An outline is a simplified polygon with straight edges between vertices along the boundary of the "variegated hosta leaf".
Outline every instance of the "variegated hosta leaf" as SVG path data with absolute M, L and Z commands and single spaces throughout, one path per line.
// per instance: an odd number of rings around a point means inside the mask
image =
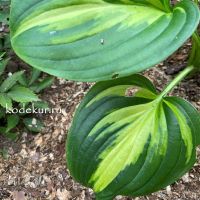
M 136 196 L 145 195 L 156 191 L 174 182 L 187 172 L 194 165 L 196 158 L 196 148 L 200 141 L 200 115 L 191 104 L 182 99 L 175 97 L 168 97 L 158 100 L 155 89 L 147 79 L 139 75 L 138 75 L 111 81 L 97 83 L 88 93 L 79 107 L 77 111 L 68 137 L 67 152 L 68 167 L 73 177 L 79 182 L 86 186 L 93 188 L 97 195 L 97 199 L 104 200 L 109 200 L 118 195 Z M 126 90 L 134 85 L 137 89 L 133 97 L 126 96 Z
M 160 62 L 172 53 L 184 43 L 192 34 L 196 28 L 199 22 L 199 11 L 196 5 L 192 1 L 184 0 L 172 9 L 168 6 L 169 0 L 118 0 L 114 1 L 106 0 L 31 0 L 12 0 L 11 13 L 11 35 L 12 45 L 17 54 L 25 61 L 36 68 L 56 76 L 74 80 L 89 81 L 95 81 L 112 79 L 114 77 L 121 77 L 142 71 Z

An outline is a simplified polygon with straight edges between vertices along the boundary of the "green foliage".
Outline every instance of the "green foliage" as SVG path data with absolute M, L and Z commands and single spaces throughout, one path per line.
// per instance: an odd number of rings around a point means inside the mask
M 13 140 L 17 139 L 16 127 L 19 123 L 23 122 L 24 126 L 31 132 L 37 132 L 41 131 L 44 126 L 42 122 L 38 119 L 37 119 L 31 114 L 33 111 L 31 108 L 33 104 L 36 108 L 40 107 L 47 110 L 48 106 L 47 103 L 40 100 L 36 93 L 38 93 L 52 84 L 55 78 L 47 76 L 41 79 L 41 72 L 34 69 L 30 71 L 29 76 L 25 71 L 21 71 L 13 73 L 6 72 L 6 66 L 9 60 L 10 59 L 4 59 L 2 54 L 0 64 L 0 75 L 1 79 L 0 84 L 0 119 L 1 123 L 0 128 L 0 133 L 9 138 Z M 31 126 L 30 121 L 34 121 L 35 119 L 37 123 Z M 26 113 L 26 111 L 29 107 L 29 113 Z
M 40 71 L 36 69 L 32 69 L 30 76 L 24 76 L 26 75 L 21 76 L 21 79 L 19 81 L 23 86 L 31 88 L 35 93 L 39 93 L 40 92 L 46 88 L 52 85 L 53 81 L 54 81 L 54 77 L 48 76 L 41 79 L 40 77 L 41 75 L 41 71 Z
M 18 124 L 20 120 L 18 115 L 7 115 L 6 118 L 7 123 L 6 125 L 2 127 L 1 125 L 0 129 L 0 133 L 1 133 L 8 138 L 12 140 L 16 140 L 17 138 L 17 134 L 14 132 L 12 132 Z
M 199 12 L 198 8 L 192 1 L 184 0 L 179 3 L 173 8 L 169 8 L 169 0 L 146 0 L 140 1 L 134 0 L 124 1 L 88 0 L 80 1 L 76 0 L 68 1 L 63 0 L 49 1 L 29 1 L 13 0 L 11 6 L 11 40 L 13 48 L 18 55 L 20 57 L 32 66 L 42 71 L 61 77 L 68 79 L 82 81 L 94 81 L 109 80 L 114 78 L 127 76 L 144 70 L 149 68 L 165 59 L 181 46 L 194 32 L 199 22 Z

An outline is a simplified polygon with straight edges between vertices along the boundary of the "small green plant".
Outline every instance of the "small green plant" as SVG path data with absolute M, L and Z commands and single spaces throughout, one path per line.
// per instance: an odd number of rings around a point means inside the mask
M 37 70 L 33 69 L 29 75 L 31 76 L 25 75 L 25 71 L 21 71 L 13 73 L 6 73 L 6 66 L 9 59 L 3 59 L 3 54 L 2 53 L 0 63 L 0 80 L 1 78 L 0 85 L 0 119 L 1 123 L 0 128 L 0 132 L 6 136 L 12 139 L 16 139 L 17 135 L 13 131 L 19 123 L 21 118 L 27 128 L 31 131 L 38 132 L 43 128 L 43 123 L 39 120 L 34 117 L 28 117 L 28 114 L 32 114 L 32 104 L 37 108 L 48 108 L 47 104 L 39 99 L 37 95 L 40 91 L 50 86 L 53 82 L 53 78 L 49 76 L 40 80 L 39 78 L 41 74 L 41 72 Z M 29 109 L 29 113 L 25 112 Z
M 183 0 L 172 6 L 169 0 L 132 0 L 128 1 L 92 0 L 81 1 L 77 0 L 67 1 L 63 0 L 47 1 L 38 0 L 28 1 L 12 0 L 11 9 L 11 42 L 14 50 L 20 57 L 35 68 L 57 76 L 73 80 L 84 81 L 99 81 L 89 92 L 85 97 L 77 110 L 69 133 L 67 145 L 67 157 L 68 167 L 73 177 L 79 182 L 86 186 L 94 189 L 97 200 L 111 200 L 117 195 L 138 196 L 145 195 L 159 190 L 176 181 L 192 167 L 196 160 L 196 148 L 200 143 L 200 114 L 190 103 L 180 98 L 167 96 L 170 91 L 191 72 L 198 72 L 200 68 L 200 41 L 199 34 L 195 31 L 199 25 L 200 13 L 198 6 L 198 1 Z M 160 94 L 148 79 L 136 73 L 152 67 L 165 59 L 180 47 L 192 36 L 193 46 L 187 66 Z M 126 91 L 134 85 L 137 90 L 132 97 L 125 96 Z

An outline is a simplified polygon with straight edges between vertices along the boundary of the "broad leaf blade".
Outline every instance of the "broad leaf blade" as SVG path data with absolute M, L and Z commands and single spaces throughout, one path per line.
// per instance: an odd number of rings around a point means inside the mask
M 192 1 L 184 0 L 179 3 L 171 12 L 166 12 L 157 8 L 147 4 L 141 5 L 133 5 L 130 0 L 126 5 L 120 1 L 115 4 L 99 0 L 84 1 L 80 2 L 75 0 L 67 2 L 62 0 L 56 1 L 44 1 L 38 0 L 22 3 L 18 0 L 13 0 L 12 4 L 11 15 L 12 44 L 14 49 L 19 56 L 28 63 L 38 69 L 57 76 L 69 79 L 85 81 L 95 81 L 112 79 L 114 77 L 123 77 L 149 68 L 163 60 L 180 47 L 192 34 L 196 28 L 199 22 L 199 11 L 196 5 Z M 34 38 L 37 34 L 37 40 Z
M 118 195 L 137 196 L 143 196 L 159 190 L 176 181 L 190 169 L 194 164 L 196 160 L 196 148 L 199 143 L 200 117 L 199 113 L 189 103 L 179 98 L 169 97 L 161 99 L 155 97 L 147 99 L 152 96 L 151 90 L 147 92 L 145 87 L 140 87 L 143 91 L 139 93 L 139 97 L 128 97 L 119 92 L 119 94 L 113 92 L 110 88 L 109 81 L 96 84 L 86 96 L 76 113 L 73 123 L 68 136 L 67 151 L 68 168 L 75 179 L 84 185 L 93 188 L 99 199 L 104 198 L 111 199 Z M 94 95 L 94 88 L 101 88 L 99 96 Z M 117 86 L 120 88 L 120 78 Z

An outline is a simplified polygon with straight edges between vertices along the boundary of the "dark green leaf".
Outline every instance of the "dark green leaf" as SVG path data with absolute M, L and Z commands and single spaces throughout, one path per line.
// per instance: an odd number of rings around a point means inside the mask
M 7 118 L 7 125 L 6 132 L 9 132 L 10 131 L 18 125 L 19 121 L 19 116 L 15 115 L 8 115 Z
M 9 139 L 15 141 L 17 138 L 17 134 L 12 132 L 7 132 L 5 127 L 0 127 L 0 133 L 2 134 Z

